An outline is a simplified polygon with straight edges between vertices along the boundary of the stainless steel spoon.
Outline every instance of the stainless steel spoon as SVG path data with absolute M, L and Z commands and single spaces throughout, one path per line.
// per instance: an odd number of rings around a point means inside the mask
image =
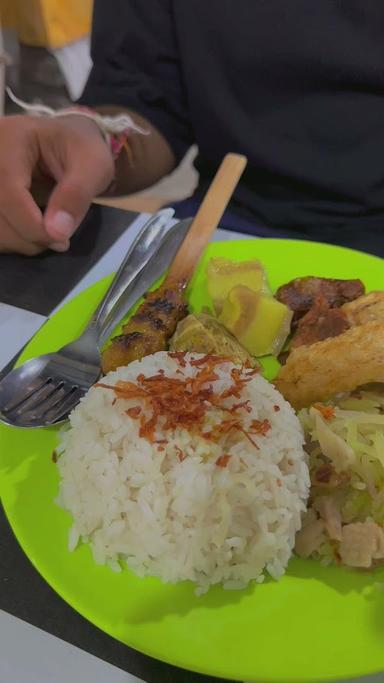
M 64 421 L 70 412 L 100 375 L 100 348 L 120 319 L 169 264 L 187 232 L 191 221 L 182 221 L 167 231 L 166 227 L 174 211 L 166 209 L 153 216 L 144 226 L 129 250 L 111 285 L 86 328 L 79 338 L 55 352 L 35 358 L 12 370 L 0 382 L 0 420 L 9 425 L 21 427 L 36 427 L 49 426 Z

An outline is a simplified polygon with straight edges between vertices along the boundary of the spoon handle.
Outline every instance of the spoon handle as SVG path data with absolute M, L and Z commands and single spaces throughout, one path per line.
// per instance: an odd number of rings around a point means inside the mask
M 166 231 L 169 220 L 174 216 L 174 209 L 163 209 L 150 218 L 145 224 L 130 247 L 108 290 L 95 311 L 85 331 L 91 328 L 95 330 L 98 337 L 99 336 L 105 322 L 125 290 L 140 273 L 145 267 L 158 248 Z
M 128 285 L 104 321 L 99 333 L 98 342 L 99 349 L 103 345 L 110 335 L 126 314 L 156 282 L 166 271 L 176 254 L 187 234 L 193 219 L 189 218 L 179 221 L 167 230 L 160 243 L 158 248 L 140 272 L 138 276 L 133 278 L 132 282 Z

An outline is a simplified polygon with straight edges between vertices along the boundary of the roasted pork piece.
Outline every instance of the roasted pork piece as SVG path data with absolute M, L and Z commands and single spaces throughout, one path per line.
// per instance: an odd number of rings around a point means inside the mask
M 291 342 L 290 349 L 296 348 L 303 345 L 310 345 L 317 342 L 331 337 L 335 337 L 349 329 L 350 325 L 347 318 L 347 314 L 343 310 L 343 308 L 331 308 L 323 295 L 319 295 L 310 309 L 298 322 L 296 331 Z
M 352 301 L 364 294 L 365 290 L 363 283 L 359 279 L 349 280 L 332 279 L 307 276 L 308 277 L 297 278 L 282 286 L 278 289 L 275 297 L 281 302 L 288 306 L 293 312 L 292 329 L 295 329 L 300 318 L 306 314 L 311 308 L 317 298 L 321 295 L 331 308 L 339 307 L 347 302 Z

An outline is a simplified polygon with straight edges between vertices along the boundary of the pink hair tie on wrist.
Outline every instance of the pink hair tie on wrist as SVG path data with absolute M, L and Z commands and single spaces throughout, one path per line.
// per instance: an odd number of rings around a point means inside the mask
M 131 129 L 127 129 L 120 134 L 111 135 L 109 140 L 112 153 L 114 159 L 116 160 L 120 153 L 122 148 L 124 148 L 128 156 L 129 162 L 132 167 L 134 166 L 133 156 L 131 148 L 128 139 L 131 133 Z
M 11 90 L 7 86 L 6 91 L 11 100 L 29 114 L 36 116 L 44 116 L 52 118 L 62 117 L 77 114 L 94 121 L 98 127 L 104 139 L 109 146 L 114 159 L 118 157 L 123 147 L 126 151 L 131 165 L 133 166 L 133 157 L 130 145 L 128 139 L 132 133 L 136 133 L 144 135 L 148 135 L 149 131 L 137 125 L 129 115 L 124 113 L 113 116 L 103 116 L 92 109 L 82 105 L 75 105 L 56 111 L 51 108 L 44 105 L 36 104 L 29 104 L 16 97 Z

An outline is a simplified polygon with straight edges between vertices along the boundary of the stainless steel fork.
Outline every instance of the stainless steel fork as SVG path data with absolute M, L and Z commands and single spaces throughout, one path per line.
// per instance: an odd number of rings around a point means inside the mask
M 132 245 L 107 292 L 81 336 L 58 351 L 35 358 L 12 370 L 0 382 L 0 420 L 10 425 L 20 427 L 37 427 L 48 426 L 62 422 L 100 375 L 100 348 L 118 322 L 133 304 L 160 275 L 169 264 L 189 229 L 190 220 L 180 222 L 167 231 L 166 227 L 174 211 L 167 209 L 158 213 L 147 222 Z

